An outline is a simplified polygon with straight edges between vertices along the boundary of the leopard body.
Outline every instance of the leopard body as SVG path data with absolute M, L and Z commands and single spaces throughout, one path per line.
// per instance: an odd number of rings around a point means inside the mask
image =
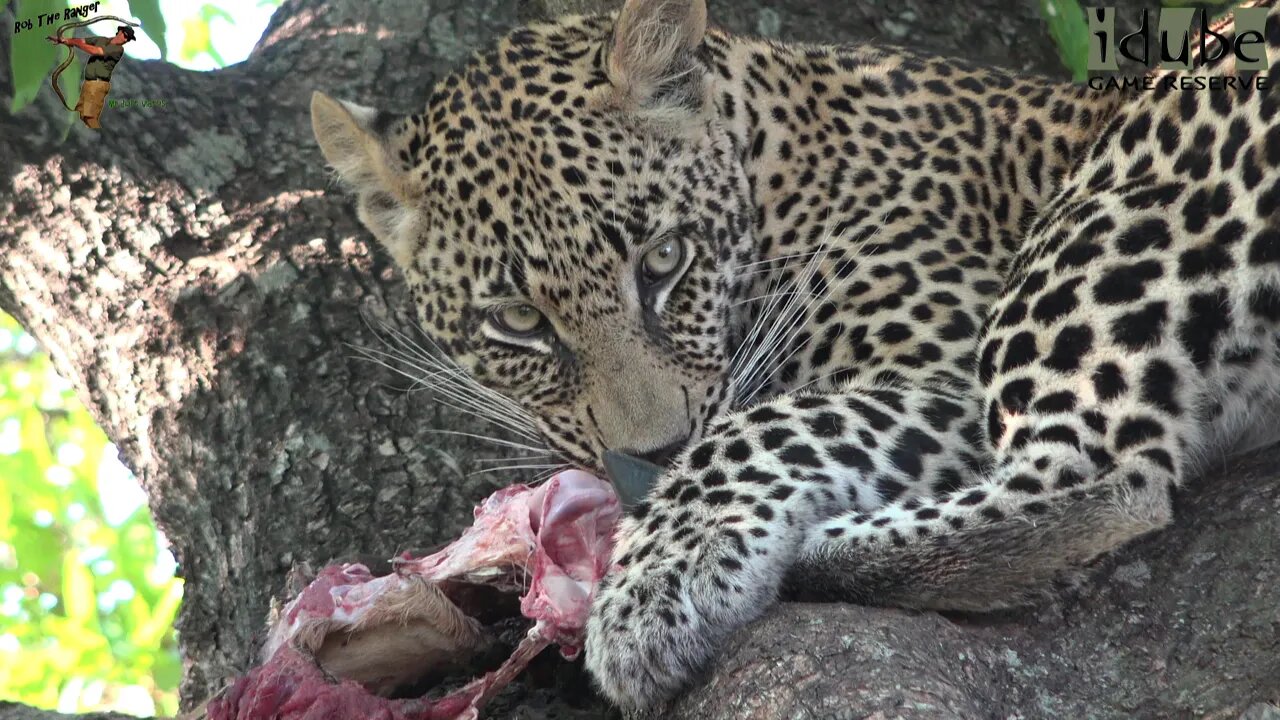
M 604 692 L 624 707 L 649 708 L 672 696 L 712 659 L 723 638 L 763 612 L 780 594 L 924 608 L 984 610 L 1022 605 L 1064 572 L 1171 521 L 1171 493 L 1214 457 L 1273 440 L 1280 372 L 1280 99 L 1265 90 L 1159 91 L 1130 97 L 887 48 L 785 45 L 708 31 L 703 0 L 628 0 L 618 16 L 573 17 L 517 30 L 438 84 L 423 112 L 400 117 L 318 96 L 312 118 L 325 156 L 359 194 L 361 217 L 403 269 L 425 329 L 464 374 L 514 405 L 513 417 L 569 463 L 596 469 L 610 448 L 670 461 L 669 469 L 618 530 L 613 569 L 596 591 L 586 661 Z M 1230 58 L 1195 72 L 1232 75 Z M 1275 54 L 1280 28 L 1270 17 L 1267 42 Z

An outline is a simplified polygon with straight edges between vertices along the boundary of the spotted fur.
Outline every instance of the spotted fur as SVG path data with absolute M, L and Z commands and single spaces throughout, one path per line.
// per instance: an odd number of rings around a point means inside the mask
M 576 464 L 598 468 L 606 448 L 648 454 L 679 448 L 669 472 L 619 529 L 614 568 L 598 591 L 589 628 L 586 663 L 605 693 L 626 708 L 649 708 L 674 694 L 711 660 L 722 638 L 758 616 L 781 593 L 915 607 L 983 610 L 1021 605 L 1056 575 L 1170 521 L 1170 494 L 1208 458 L 1277 436 L 1253 418 L 1275 411 L 1280 368 L 1280 126 L 1272 92 L 1162 91 L 1129 98 L 885 48 L 782 45 L 707 31 L 704 0 L 628 0 L 618 17 L 573 17 L 517 30 L 437 85 L 424 112 L 400 118 L 317 96 L 312 117 L 325 157 L 359 193 L 361 217 L 403 268 L 426 330 L 466 372 L 527 410 L 553 450 Z M 655 284 L 642 273 L 646 252 L 671 241 L 685 249 L 679 271 Z M 514 337 L 494 318 L 514 302 L 544 318 L 538 332 Z M 1267 25 L 1274 58 L 1280 27 Z

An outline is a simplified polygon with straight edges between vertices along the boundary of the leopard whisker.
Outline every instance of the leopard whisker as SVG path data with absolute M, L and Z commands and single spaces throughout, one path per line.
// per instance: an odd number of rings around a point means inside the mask
M 553 453 L 545 447 L 537 447 L 518 442 L 470 432 L 432 428 L 423 430 L 429 433 L 465 437 L 485 441 L 505 447 L 533 452 L 538 456 L 549 456 Z
M 507 409 L 513 414 L 524 420 L 529 427 L 533 428 L 532 416 L 521 406 L 509 398 L 479 383 L 460 366 L 453 362 L 434 340 L 420 330 L 423 336 L 436 352 L 432 353 L 414 343 L 412 339 L 392 328 L 411 351 L 416 351 L 416 356 L 451 372 L 462 384 Z
M 743 299 L 733 304 L 732 307 L 736 307 L 753 302 L 756 302 L 768 299 L 782 296 L 783 297 L 792 295 L 795 291 L 781 291 L 776 293 L 768 293 Z
M 811 281 L 817 274 L 825 254 L 816 251 L 802 271 L 793 278 L 790 284 L 789 298 L 781 307 L 776 317 L 772 313 L 772 306 L 776 306 L 776 302 L 759 315 L 762 321 L 771 323 L 752 355 L 748 359 L 744 368 L 733 376 L 735 384 L 743 391 L 754 388 L 751 395 L 758 390 L 756 377 L 767 377 L 771 358 L 775 358 L 778 350 L 788 338 L 794 337 L 791 331 L 807 317 L 803 310 L 812 309 L 815 300 L 810 290 Z M 820 250 L 827 248 L 831 238 L 829 234 L 820 246 Z M 739 397 L 748 397 L 744 391 Z
M 470 473 L 466 477 L 471 477 L 480 475 L 521 470 L 544 470 L 562 467 L 561 465 L 549 464 L 513 464 L 509 465 L 481 469 Z
M 809 257 L 822 251 L 819 249 L 805 251 L 774 256 L 757 260 L 741 265 L 740 268 L 744 268 L 762 265 L 766 265 L 781 260 L 785 260 L 804 257 Z
M 385 321 L 380 321 L 381 331 L 371 326 L 371 330 L 388 344 L 394 352 L 386 352 L 368 348 L 359 349 L 366 357 L 375 354 L 407 365 L 425 375 L 415 376 L 404 373 L 402 369 L 393 368 L 439 393 L 450 395 L 455 402 L 473 407 L 491 422 L 535 440 L 541 437 L 532 416 L 522 407 L 510 399 L 478 382 L 462 368 L 452 361 L 433 339 L 419 328 L 425 340 L 434 348 L 434 352 L 428 351 L 406 334 Z
M 541 454 L 539 455 L 517 456 L 500 456 L 481 458 L 474 458 L 471 462 L 480 463 L 506 462 L 514 460 L 521 461 L 526 461 L 550 459 L 550 454 Z
M 811 387 L 836 376 L 849 372 L 849 368 L 842 368 L 842 369 L 814 378 L 790 392 L 798 393 L 808 389 Z
M 792 324 L 787 333 L 787 337 L 777 344 L 777 349 L 765 363 L 765 367 L 771 367 L 776 370 L 783 367 L 802 347 L 794 342 L 813 315 L 820 302 L 824 302 L 835 294 L 836 283 L 827 281 L 825 285 L 825 293 L 815 294 L 798 318 L 800 322 Z M 744 393 L 741 404 L 749 403 L 767 385 L 768 375 L 764 373 L 748 392 Z M 883 220 L 875 226 L 876 229 L 855 245 L 855 251 L 861 249 L 876 235 L 883 224 Z M 784 357 L 777 359 L 777 350 L 782 350 L 789 346 L 793 349 Z M 810 280 L 814 277 L 811 272 Z
M 489 396 L 477 396 L 469 383 L 457 381 L 456 370 L 437 366 L 425 367 L 404 356 L 372 348 L 349 346 L 363 359 L 374 363 L 405 377 L 414 383 L 410 390 L 427 389 L 435 395 L 438 402 L 459 411 L 500 427 L 535 442 L 541 441 L 531 420 L 521 414 L 513 413 L 506 406 L 487 404 L 483 401 Z
M 770 300 L 760 311 L 754 320 L 750 329 L 730 361 L 730 380 L 736 387 L 747 369 L 759 359 L 759 349 L 765 342 L 767 335 L 766 326 L 780 298 L 793 293 L 793 289 L 797 287 L 798 277 L 792 279 L 789 283 L 779 286 L 779 278 L 775 276 L 770 281 L 770 287 L 775 289 L 765 295 Z M 765 333 L 764 338 L 760 333 Z
M 566 463 L 545 471 L 537 475 L 530 481 L 530 485 L 535 486 L 545 483 L 555 475 L 565 470 L 572 469 L 573 465 Z

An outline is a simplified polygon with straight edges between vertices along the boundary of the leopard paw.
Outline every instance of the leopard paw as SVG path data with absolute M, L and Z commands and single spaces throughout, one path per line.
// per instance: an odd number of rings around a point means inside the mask
M 617 564 L 597 589 L 587 630 L 586 665 L 604 694 L 621 707 L 630 711 L 651 709 L 672 698 L 706 668 L 722 640 L 763 613 L 776 597 L 784 569 L 781 554 L 758 552 L 734 530 L 707 518 L 686 520 L 680 531 L 664 532 L 630 518 L 624 525 L 615 555 Z

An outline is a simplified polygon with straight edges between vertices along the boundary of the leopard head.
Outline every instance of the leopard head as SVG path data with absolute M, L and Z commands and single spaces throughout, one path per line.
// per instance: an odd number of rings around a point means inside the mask
M 423 112 L 402 117 L 315 93 L 311 109 L 314 132 L 326 159 L 358 197 L 358 216 L 403 270 L 424 330 L 474 381 L 519 405 L 553 449 L 576 464 L 598 469 L 605 449 L 662 460 L 702 432 L 708 420 L 734 400 L 729 368 L 742 320 L 734 309 L 744 292 L 743 267 L 754 255 L 751 227 L 754 215 L 740 147 L 709 96 L 707 63 L 701 55 L 706 30 L 705 0 L 629 0 L 617 16 L 575 17 L 515 30 L 436 85 Z

